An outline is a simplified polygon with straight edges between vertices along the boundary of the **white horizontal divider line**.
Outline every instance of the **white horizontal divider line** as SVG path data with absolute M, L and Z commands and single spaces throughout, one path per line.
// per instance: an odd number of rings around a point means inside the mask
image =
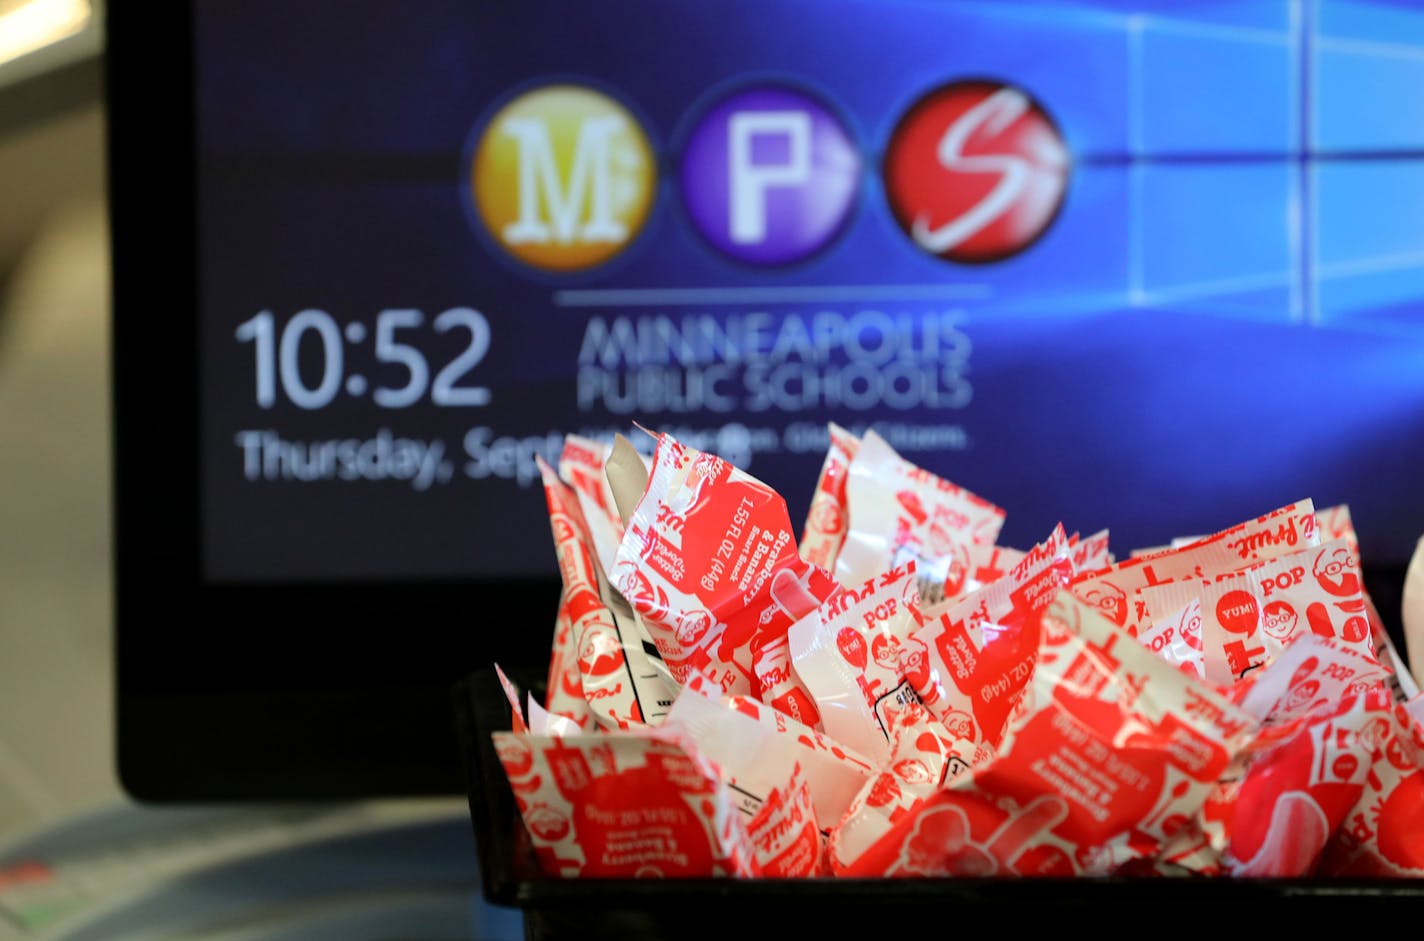
M 563 307 L 655 306 L 683 304 L 731 305 L 756 303 L 942 300 L 982 300 L 992 296 L 992 289 L 986 284 L 958 283 L 954 284 L 864 285 L 806 285 L 786 286 L 569 289 L 554 291 L 555 305 Z

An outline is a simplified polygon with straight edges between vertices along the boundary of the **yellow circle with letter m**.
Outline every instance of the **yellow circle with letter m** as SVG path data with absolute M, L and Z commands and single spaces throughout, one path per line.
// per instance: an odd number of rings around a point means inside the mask
M 472 189 L 478 213 L 492 238 L 513 257 L 531 266 L 552 272 L 571 272 L 596 266 L 614 257 L 636 238 L 648 218 L 657 180 L 656 161 L 644 130 L 628 109 L 604 93 L 583 86 L 564 84 L 543 87 L 518 95 L 495 114 L 479 138 L 472 166 Z

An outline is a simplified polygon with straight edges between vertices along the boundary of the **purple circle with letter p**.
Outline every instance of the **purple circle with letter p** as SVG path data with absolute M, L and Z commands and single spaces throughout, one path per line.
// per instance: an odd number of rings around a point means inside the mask
M 756 265 L 779 265 L 803 260 L 828 245 L 842 231 L 854 205 L 862 164 L 860 154 L 842 120 L 823 103 L 803 92 L 784 86 L 761 85 L 738 90 L 716 102 L 697 122 L 684 147 L 680 171 L 681 190 L 689 217 L 702 236 L 720 251 L 737 260 Z

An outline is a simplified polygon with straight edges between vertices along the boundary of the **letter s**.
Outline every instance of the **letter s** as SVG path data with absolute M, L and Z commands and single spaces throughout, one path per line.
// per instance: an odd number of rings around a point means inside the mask
M 936 157 L 946 170 L 959 173 L 993 173 L 999 175 L 999 181 L 987 196 L 966 212 L 935 229 L 930 229 L 927 217 L 922 215 L 913 220 L 912 235 L 917 244 L 934 254 L 941 254 L 958 245 L 998 219 L 1017 199 L 1029 180 L 1031 168 L 1025 158 L 1004 154 L 965 156 L 963 150 L 970 136 L 983 126 L 990 133 L 998 133 L 1025 113 L 1029 107 L 1029 100 L 1020 92 L 1011 88 L 1002 88 L 963 114 L 947 128 L 939 143 Z

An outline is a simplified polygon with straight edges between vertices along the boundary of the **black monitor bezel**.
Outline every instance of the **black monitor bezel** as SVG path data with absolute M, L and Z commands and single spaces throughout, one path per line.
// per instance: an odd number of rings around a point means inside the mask
M 110 8 L 105 15 L 104 90 L 112 272 L 111 382 L 116 766 L 121 785 L 132 798 L 153 803 L 454 795 L 464 790 L 450 697 L 453 684 L 473 670 L 497 662 L 528 664 L 545 655 L 557 610 L 559 585 L 551 549 L 549 578 L 433 581 L 213 584 L 203 574 L 198 329 L 197 162 L 191 8 L 167 6 L 161 19 L 136 7 Z
M 112 266 L 112 413 L 116 759 L 120 782 L 130 796 L 151 802 L 330 798 L 458 794 L 464 787 L 450 707 L 452 683 L 493 663 L 537 668 L 547 657 L 560 592 L 551 548 L 548 578 L 477 580 L 216 584 L 204 579 L 202 564 L 199 311 L 192 8 L 180 3 L 144 19 L 136 6 L 109 7 L 104 16 L 104 88 Z M 1404 652 L 1398 613 L 1404 565 L 1365 560 L 1366 582 L 1397 646 Z

